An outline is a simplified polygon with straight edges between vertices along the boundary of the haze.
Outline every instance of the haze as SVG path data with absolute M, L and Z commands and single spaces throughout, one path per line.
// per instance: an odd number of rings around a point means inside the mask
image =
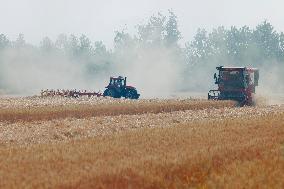
M 178 0 L 174 1 L 164 0 L 145 0 L 141 1 L 125 0 L 116 1 L 112 0 L 98 1 L 100 0 L 25 0 L 1 0 L 0 17 L 1 28 L 0 33 L 7 35 L 10 39 L 15 39 L 19 33 L 23 33 L 27 42 L 35 44 L 38 44 L 44 36 L 48 36 L 54 39 L 61 33 L 80 35 L 85 34 L 93 41 L 98 40 L 102 40 L 107 46 L 111 48 L 113 44 L 114 31 L 127 28 L 129 33 L 134 33 L 135 27 L 138 23 L 145 22 L 150 16 L 159 12 L 165 13 L 169 9 L 173 10 L 179 19 L 179 26 L 183 36 L 183 41 L 187 41 L 191 40 L 197 29 L 200 28 L 210 29 L 221 25 L 228 27 L 232 25 L 240 26 L 247 25 L 253 27 L 262 21 L 267 20 L 279 31 L 284 31 L 284 24 L 283 20 L 284 16 L 284 2 L 279 0 L 249 0 L 251 1 L 243 0 L 234 1 L 222 0 L 201 0 L 197 1 L 191 0 Z

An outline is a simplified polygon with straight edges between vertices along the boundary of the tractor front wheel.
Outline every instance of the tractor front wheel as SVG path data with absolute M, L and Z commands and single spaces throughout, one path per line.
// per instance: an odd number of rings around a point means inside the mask
M 111 89 L 106 89 L 103 94 L 103 96 L 107 96 L 111 97 L 116 98 L 117 96 L 115 91 Z

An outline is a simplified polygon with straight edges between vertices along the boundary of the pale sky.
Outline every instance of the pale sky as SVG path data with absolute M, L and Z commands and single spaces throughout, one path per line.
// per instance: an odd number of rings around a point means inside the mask
M 135 25 L 146 22 L 149 17 L 158 12 L 167 13 L 167 9 L 172 9 L 178 17 L 179 23 L 179 27 L 183 36 L 183 41 L 188 41 L 192 39 L 197 29 L 200 28 L 210 29 L 222 25 L 228 27 L 232 25 L 240 26 L 247 25 L 253 27 L 262 21 L 267 20 L 273 24 L 278 31 L 284 31 L 284 0 L 177 0 L 173 1 L 167 0 L 0 0 L 0 33 L 6 34 L 9 38 L 13 40 L 17 37 L 19 33 L 23 33 L 27 42 L 38 44 L 43 37 L 47 36 L 54 39 L 61 33 L 80 35 L 85 33 L 92 41 L 101 40 L 109 47 L 112 47 L 114 35 L 114 31 L 128 28 L 128 31 L 133 34 L 135 30 Z

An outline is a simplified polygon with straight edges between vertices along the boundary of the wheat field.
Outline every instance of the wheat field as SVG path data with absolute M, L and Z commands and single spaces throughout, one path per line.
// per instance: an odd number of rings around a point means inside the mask
M 178 99 L 164 100 L 158 99 L 131 101 L 126 100 L 98 99 L 57 99 L 31 97 L 27 98 L 0 98 L 0 188 L 284 188 L 284 106 L 280 105 L 252 107 L 236 107 L 234 102 L 225 101 L 224 102 L 188 99 Z

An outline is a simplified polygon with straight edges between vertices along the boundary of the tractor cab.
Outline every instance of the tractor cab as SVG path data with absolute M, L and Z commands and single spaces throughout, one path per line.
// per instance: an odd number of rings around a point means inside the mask
M 258 86 L 259 72 L 259 70 L 255 68 L 239 67 L 225 67 L 221 66 L 215 68 L 219 71 L 217 76 L 216 72 L 214 75 L 215 84 L 219 85 L 217 90 L 210 90 L 208 94 L 208 99 L 223 100 L 234 100 L 238 101 L 242 105 L 251 105 L 252 103 L 252 97 L 255 92 L 255 87 Z
M 109 86 L 115 86 L 119 88 L 125 86 L 126 86 L 126 77 L 124 78 L 121 76 L 117 77 L 110 77 L 110 78 Z
M 137 91 L 135 87 L 129 86 L 128 87 L 126 83 L 127 79 L 128 78 L 120 76 L 118 77 L 110 77 L 110 80 L 108 86 L 107 85 L 105 92 L 104 90 L 103 96 L 109 96 L 115 98 L 119 98 L 123 97 L 131 99 L 138 99 L 140 95 Z

